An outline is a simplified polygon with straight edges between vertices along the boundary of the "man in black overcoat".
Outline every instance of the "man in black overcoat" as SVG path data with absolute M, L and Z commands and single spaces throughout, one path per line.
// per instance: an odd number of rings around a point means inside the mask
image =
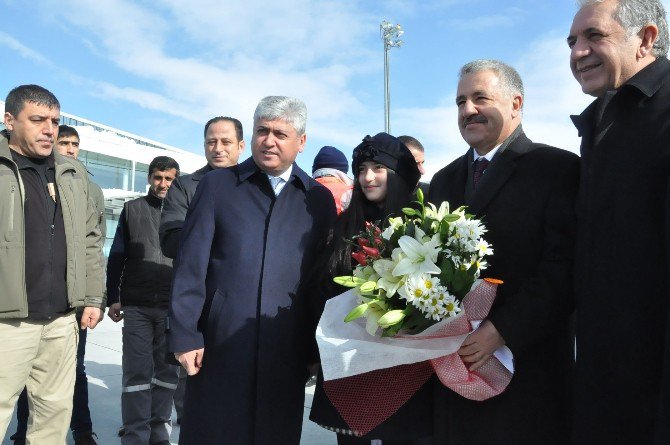
M 476 370 L 502 345 L 509 346 L 514 356 L 515 371 L 510 384 L 502 394 L 482 402 L 470 401 L 438 384 L 436 391 L 435 433 L 436 443 L 454 445 L 529 444 L 566 444 L 569 432 L 569 379 L 573 362 L 573 343 L 569 322 L 573 307 L 572 276 L 575 227 L 574 202 L 578 184 L 578 157 L 566 151 L 533 142 L 527 138 L 522 129 L 523 84 L 517 72 L 500 61 L 479 60 L 466 64 L 461 70 L 457 92 L 458 124 L 463 137 L 470 147 L 466 154 L 438 172 L 430 183 L 429 200 L 437 205 L 446 199 L 452 209 L 467 204 L 468 212 L 482 218 L 488 230 L 484 237 L 493 245 L 494 253 L 483 276 L 504 280 L 488 318 L 465 341 L 458 352 L 470 370 Z
M 300 288 L 314 261 L 320 243 L 325 241 L 336 214 L 332 195 L 295 164 L 294 160 L 305 144 L 306 107 L 300 100 L 272 95 L 261 100 L 254 115 L 252 157 L 236 166 L 210 171 L 200 181 L 183 226 L 181 244 L 176 262 L 170 313 L 169 347 L 188 373 L 180 438 L 181 445 L 232 445 L 299 444 L 304 404 L 304 388 L 308 375 L 308 358 L 313 339 L 308 316 L 309 289 L 303 293 Z
M 668 328 L 670 205 L 670 63 L 666 57 L 668 49 L 668 28 L 663 6 L 659 0 L 607 0 L 600 3 L 584 0 L 574 19 L 567 41 L 571 49 L 571 68 L 584 93 L 597 98 L 581 115 L 572 117 L 581 137 L 581 182 L 578 200 L 578 230 L 576 264 L 577 354 L 575 380 L 575 423 L 573 442 L 577 444 L 666 444 L 670 443 L 670 390 L 667 379 L 670 354 L 665 332 Z
M 240 155 L 245 147 L 242 124 L 237 118 L 220 116 L 210 119 L 204 126 L 204 147 L 207 164 L 191 174 L 176 178 L 163 201 L 160 229 L 160 241 L 163 254 L 169 258 L 175 258 L 177 254 L 181 232 L 188 208 L 199 183 L 206 173 L 217 168 L 226 168 L 237 164 Z

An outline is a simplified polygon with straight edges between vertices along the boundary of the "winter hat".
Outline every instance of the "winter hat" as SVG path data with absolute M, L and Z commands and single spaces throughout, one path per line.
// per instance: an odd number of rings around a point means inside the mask
M 365 161 L 372 161 L 383 165 L 392 170 L 404 180 L 409 186 L 411 190 L 416 186 L 421 176 L 415 158 L 407 147 L 398 138 L 382 132 L 372 137 L 368 135 L 363 140 L 363 142 L 354 149 L 352 167 L 354 175 L 357 175 L 359 166 Z
M 312 173 L 321 168 L 331 168 L 339 170 L 346 174 L 348 171 L 348 161 L 344 153 L 332 146 L 323 146 L 314 159 L 312 170 Z

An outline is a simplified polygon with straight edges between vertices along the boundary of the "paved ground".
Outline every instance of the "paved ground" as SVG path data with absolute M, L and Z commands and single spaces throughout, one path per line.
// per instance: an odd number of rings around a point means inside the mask
M 86 365 L 89 382 L 89 388 L 90 408 L 95 432 L 99 435 L 99 445 L 109 445 L 121 443 L 116 434 L 121 423 L 120 393 L 121 387 L 121 323 L 117 324 L 106 318 L 97 328 L 89 333 L 87 344 L 86 359 Z M 311 404 L 313 392 L 313 387 L 308 387 L 306 391 L 305 406 L 301 445 L 336 445 L 335 435 L 317 426 L 308 420 L 309 411 Z M 16 421 L 14 416 L 2 445 L 13 445 L 8 436 L 14 433 Z M 178 444 L 179 429 L 176 425 L 172 433 L 172 444 Z M 73 441 L 69 435 L 67 445 L 72 445 Z M 173 410 L 173 421 L 177 418 Z

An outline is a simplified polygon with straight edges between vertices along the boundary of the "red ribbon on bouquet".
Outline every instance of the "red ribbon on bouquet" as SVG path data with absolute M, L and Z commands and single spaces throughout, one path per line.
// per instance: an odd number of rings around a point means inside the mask
M 434 372 L 444 385 L 469 400 L 482 401 L 497 395 L 504 391 L 511 380 L 513 374 L 503 366 L 498 359 L 492 356 L 485 364 L 476 371 L 469 371 L 457 353 L 452 354 L 427 361 L 377 370 L 346 378 L 324 381 L 325 393 L 353 432 L 358 435 L 365 435 L 389 418 L 417 392 L 428 380 Z M 485 279 L 462 300 L 465 316 L 457 318 L 429 336 L 415 335 L 402 338 L 441 338 L 466 334 L 472 331 L 470 321 L 485 319 L 495 299 L 497 286 L 501 281 Z

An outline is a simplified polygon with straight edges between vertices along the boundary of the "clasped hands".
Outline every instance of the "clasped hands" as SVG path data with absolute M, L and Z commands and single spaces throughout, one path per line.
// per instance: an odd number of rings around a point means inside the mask
M 480 368 L 491 356 L 496 350 L 505 345 L 505 341 L 490 320 L 484 320 L 477 329 L 468 335 L 460 348 L 457 352 L 470 371 L 474 371 Z

